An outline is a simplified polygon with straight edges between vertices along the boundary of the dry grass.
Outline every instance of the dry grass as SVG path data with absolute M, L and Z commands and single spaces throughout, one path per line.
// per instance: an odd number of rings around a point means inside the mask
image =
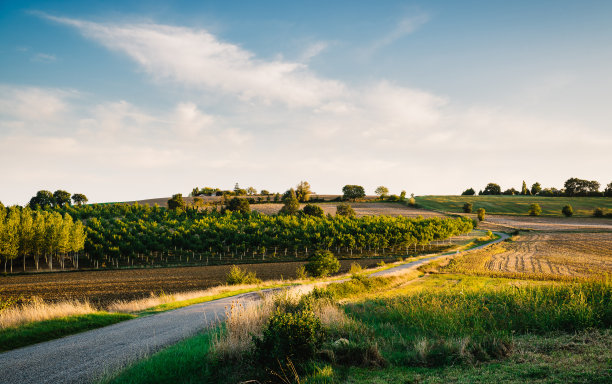
M 6 328 L 36 321 L 40 321 L 63 317 L 67 316 L 89 314 L 99 311 L 87 301 L 69 300 L 56 303 L 48 303 L 36 298 L 27 303 L 8 308 L 0 312 L 0 329 Z

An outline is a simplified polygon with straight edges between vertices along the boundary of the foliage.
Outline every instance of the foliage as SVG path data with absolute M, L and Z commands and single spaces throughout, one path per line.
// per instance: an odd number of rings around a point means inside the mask
M 55 200 L 52 193 L 46 190 L 39 190 L 35 196 L 31 198 L 28 204 L 30 208 L 35 209 L 46 209 L 55 206 Z
M 235 265 L 232 265 L 229 271 L 226 276 L 226 282 L 228 285 L 251 284 L 257 284 L 261 283 L 261 280 L 257 278 L 255 272 L 250 272 Z
M 473 188 L 469 188 L 462 192 L 462 195 L 468 196 L 475 195 L 475 192 Z
M 324 211 L 320 206 L 312 204 L 306 204 L 303 209 L 303 213 L 306 215 L 317 217 L 324 217 L 325 215 Z
M 70 205 L 71 201 L 71 195 L 69 192 L 62 190 L 56 190 L 53 194 L 53 196 L 55 203 L 58 207 L 62 207 L 66 205 Z
M 531 195 L 535 195 L 539 194 L 542 190 L 542 188 L 539 182 L 537 182 L 533 184 L 531 188 Z
M 85 194 L 76 193 L 72 195 L 72 202 L 73 200 L 74 204 L 79 205 L 79 206 L 87 203 L 88 201 L 88 199 Z
M 302 265 L 296 268 L 296 279 L 298 279 L 302 280 L 308 278 L 308 273 L 307 275 L 306 267 L 303 265 Z
M 497 184 L 493 183 L 489 183 L 485 188 L 482 194 L 485 195 L 500 195 L 501 193 L 501 187 Z
M 565 193 L 568 196 L 585 196 L 598 195 L 598 191 L 600 186 L 599 182 L 595 181 L 591 181 L 574 178 L 570 178 L 564 183 Z
M 573 209 L 571 205 L 565 205 L 562 209 L 562 214 L 567 217 L 571 217 L 573 214 Z
M 528 213 L 531 216 L 538 216 L 542 213 L 542 209 L 539 204 L 535 203 L 534 203 L 530 205 L 530 207 Z
M 612 182 L 608 184 L 607 183 L 606 189 L 604 191 L 604 196 L 608 197 L 612 197 Z
M 343 216 L 351 218 L 355 218 L 356 214 L 353 208 L 348 204 L 338 204 L 337 207 L 336 211 L 336 215 Z
M 286 192 L 284 199 L 283 197 L 284 204 L 278 214 L 285 215 L 296 215 L 299 211 L 299 206 L 300 208 L 299 202 L 296 196 L 295 190 L 293 188 Z
M 526 195 L 530 195 L 531 193 L 529 189 L 528 189 L 525 181 L 523 181 L 521 189 L 521 193 L 520 194 L 524 196 Z
M 340 267 L 340 263 L 331 251 L 321 250 L 315 252 L 314 255 L 309 258 L 309 261 L 306 265 L 306 270 L 310 276 L 315 277 L 324 277 L 337 272 Z
M 168 208 L 171 210 L 184 210 L 186 206 L 186 204 L 182 196 L 183 195 L 179 193 L 172 196 L 172 198 L 168 200 L 167 205 L 168 203 Z
M 503 192 L 503 195 L 517 195 L 519 194 L 517 190 L 513 188 L 509 188 Z
M 472 203 L 466 202 L 463 207 L 463 212 L 466 213 L 472 213 L 473 205 Z
M 598 207 L 594 209 L 593 214 L 594 217 L 603 217 L 604 215 L 604 211 L 603 209 Z
M 299 202 L 306 202 L 310 200 L 310 196 L 312 193 L 310 185 L 307 181 L 301 181 L 297 186 L 295 191 L 296 195 L 297 198 Z
M 375 194 L 378 195 L 380 199 L 384 199 L 389 193 L 389 189 L 387 187 L 383 186 L 376 187 Z
M 479 208 L 477 211 L 477 216 L 479 221 L 484 221 L 486 212 L 484 208 Z
M 406 197 L 406 191 L 404 190 L 402 190 L 399 197 L 399 201 L 404 201 Z
M 234 212 L 249 213 L 251 210 L 250 205 L 247 199 L 243 198 L 233 197 L 229 202 L 227 206 L 227 210 Z
M 355 201 L 356 199 L 365 197 L 365 191 L 363 187 L 358 185 L 345 185 L 342 189 L 343 194 L 343 198 L 347 200 L 351 200 Z

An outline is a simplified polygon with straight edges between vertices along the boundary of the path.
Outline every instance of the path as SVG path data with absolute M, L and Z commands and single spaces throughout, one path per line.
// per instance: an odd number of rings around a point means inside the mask
M 198 304 L 158 314 L 126 321 L 109 326 L 22 348 L 0 354 L 0 383 L 14 384 L 63 383 L 91 383 L 163 348 L 184 339 L 225 318 L 225 308 L 233 301 L 253 302 L 260 299 L 260 292 L 248 293 L 204 303 Z M 435 255 L 372 274 L 372 276 L 382 276 L 411 269 L 430 261 L 448 254 Z M 508 235 L 497 233 L 503 237 L 493 242 L 473 249 L 474 250 L 507 239 Z

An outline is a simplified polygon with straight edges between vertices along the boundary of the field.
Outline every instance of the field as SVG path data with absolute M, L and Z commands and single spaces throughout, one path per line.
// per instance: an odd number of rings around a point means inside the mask
M 389 216 L 397 216 L 414 217 L 421 216 L 426 218 L 431 217 L 443 217 L 444 215 L 430 210 L 414 208 L 399 203 L 381 202 L 358 202 L 352 203 L 348 202 L 355 211 L 357 217 L 368 216 L 378 216 L 382 215 Z M 251 205 L 251 209 L 265 214 L 276 214 L 281 209 L 282 204 L 267 203 Z M 322 208 L 326 214 L 335 215 L 337 206 L 342 203 L 330 202 L 323 203 L 314 203 Z M 301 204 L 301 209 L 306 204 Z
M 419 196 L 415 197 L 418 206 L 422 208 L 445 212 L 459 213 L 463 212 L 462 208 L 465 203 L 472 203 L 474 212 L 479 208 L 484 208 L 487 213 L 494 214 L 527 215 L 531 204 L 536 203 L 540 205 L 542 209 L 542 215 L 558 216 L 562 216 L 561 209 L 566 205 L 572 205 L 574 212 L 574 216 L 592 216 L 594 208 L 602 208 L 608 212 L 612 209 L 612 198 L 604 197 L 550 197 L 528 196 L 508 196 L 504 195 L 494 196 L 488 195 L 486 196 Z

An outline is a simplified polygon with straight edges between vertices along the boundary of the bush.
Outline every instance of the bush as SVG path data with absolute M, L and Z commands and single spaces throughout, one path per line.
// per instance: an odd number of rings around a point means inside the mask
M 538 216 L 541 214 L 542 210 L 539 204 L 535 203 L 533 204 L 531 204 L 529 209 L 528 214 L 531 216 Z
M 303 213 L 310 216 L 320 217 L 324 217 L 325 215 L 324 210 L 319 206 L 312 204 L 306 204 L 303 209 Z
M 296 268 L 296 278 L 302 280 L 308 278 L 308 277 L 305 266 L 303 265 L 302 265 Z
M 344 216 L 353 218 L 357 215 L 356 214 L 353 208 L 348 204 L 339 204 L 337 207 L 336 215 Z
M 471 196 L 471 195 L 475 195 L 475 192 L 473 188 L 470 188 L 468 189 L 463 192 L 462 191 L 462 195 Z
M 361 265 L 357 263 L 353 262 L 350 266 L 349 273 L 352 275 L 357 275 L 362 273 L 363 269 Z
M 228 202 L 227 209 L 234 212 L 249 213 L 251 210 L 249 201 L 246 199 L 235 197 Z
M 603 217 L 604 215 L 604 210 L 601 208 L 596 208 L 593 212 L 593 216 L 596 217 Z
M 306 265 L 306 270 L 310 276 L 315 277 L 324 277 L 334 273 L 338 271 L 340 267 L 340 264 L 336 257 L 329 251 L 317 251 L 309 260 L 309 261 Z
M 226 280 L 227 284 L 231 285 L 246 284 L 256 284 L 261 283 L 261 280 L 257 278 L 255 272 L 250 272 L 237 266 L 233 265 L 232 266 L 226 276 Z
M 465 203 L 463 207 L 463 212 L 466 213 L 471 213 L 473 208 L 473 204 L 471 203 Z
M 567 217 L 571 217 L 573 214 L 573 209 L 571 205 L 565 205 L 562 209 L 562 213 Z
M 486 212 L 484 208 L 479 208 L 477 211 L 477 216 L 479 221 L 484 221 Z
M 255 349 L 254 353 L 256 361 L 262 364 L 266 367 L 271 367 L 284 362 L 288 359 L 298 364 L 312 359 L 324 340 L 325 334 L 319 318 L 312 311 L 305 310 L 293 313 L 275 313 L 269 320 L 261 338 L 257 337 L 253 337 Z

